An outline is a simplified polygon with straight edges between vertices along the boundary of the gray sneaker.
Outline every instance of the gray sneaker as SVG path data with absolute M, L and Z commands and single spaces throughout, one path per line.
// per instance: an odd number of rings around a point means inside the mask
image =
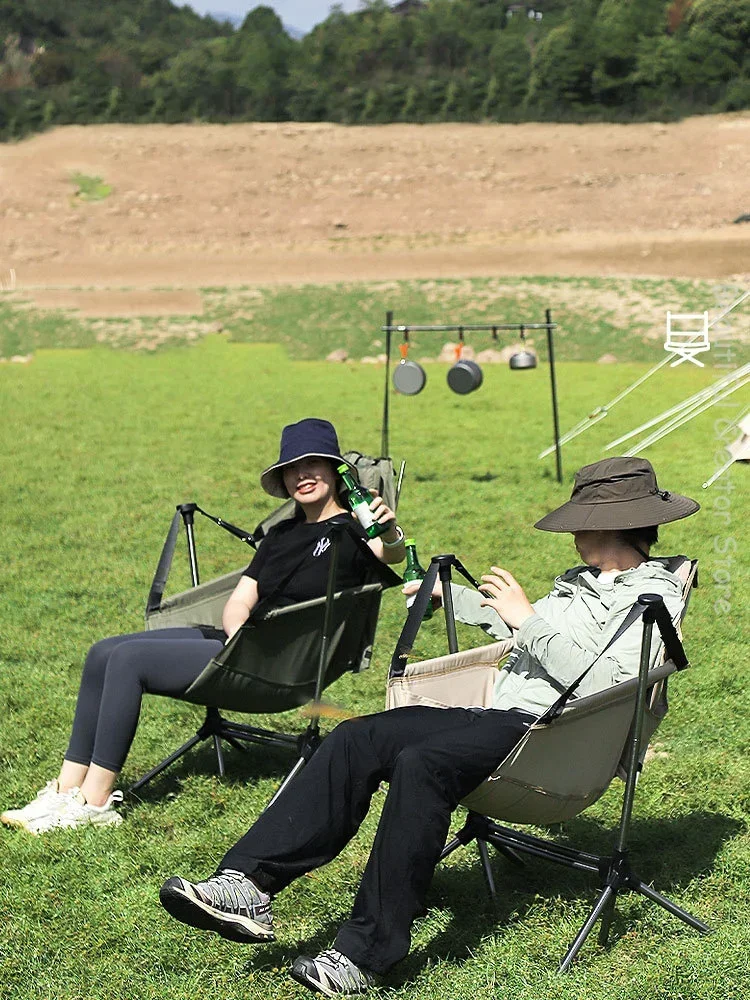
M 270 896 L 262 891 L 242 872 L 224 868 L 205 881 L 194 884 L 178 876 L 167 879 L 160 891 L 160 902 L 170 915 L 180 921 L 196 928 L 213 931 L 226 939 L 243 943 L 275 940 Z
M 295 980 L 313 991 L 331 997 L 361 994 L 378 985 L 378 978 L 375 974 L 357 966 L 345 955 L 334 949 L 327 949 L 314 958 L 301 956 L 294 960 L 291 970 L 291 975 Z

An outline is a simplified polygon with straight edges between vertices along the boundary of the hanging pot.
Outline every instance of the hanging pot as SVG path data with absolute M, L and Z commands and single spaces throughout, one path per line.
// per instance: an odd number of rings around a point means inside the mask
M 467 394 L 473 392 L 481 386 L 483 381 L 483 374 L 481 368 L 476 362 L 466 359 L 459 359 L 449 370 L 447 374 L 447 383 L 451 390 L 459 394 Z
M 407 331 L 404 335 L 404 341 L 399 345 L 401 356 L 401 360 L 394 370 L 392 380 L 395 390 L 404 395 L 415 395 L 422 391 L 426 383 L 426 374 L 421 365 L 408 359 L 409 344 Z

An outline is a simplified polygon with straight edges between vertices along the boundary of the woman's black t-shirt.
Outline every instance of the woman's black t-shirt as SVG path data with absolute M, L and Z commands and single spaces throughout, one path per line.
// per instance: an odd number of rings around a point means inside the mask
M 330 537 L 331 519 L 315 523 L 295 519 L 279 523 L 270 530 L 251 562 L 243 574 L 257 580 L 260 601 L 271 597 L 271 606 L 278 607 L 324 596 L 326 591 L 332 541 Z M 366 581 L 368 574 L 368 560 L 347 530 L 341 536 L 336 583 L 337 589 L 359 586 Z M 366 540 L 366 536 L 357 522 L 352 519 L 352 529 Z

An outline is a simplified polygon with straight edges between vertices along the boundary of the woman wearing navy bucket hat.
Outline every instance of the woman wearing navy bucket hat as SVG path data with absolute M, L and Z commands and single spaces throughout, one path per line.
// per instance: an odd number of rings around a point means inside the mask
M 123 821 L 114 806 L 122 800 L 122 792 L 112 791 L 136 732 L 143 693 L 181 696 L 221 648 L 224 636 L 207 638 L 199 628 L 171 628 L 111 637 L 93 644 L 84 664 L 70 740 L 59 775 L 45 786 L 27 806 L 3 812 L 0 821 L 38 835 L 57 828 L 116 825 Z M 269 609 L 325 595 L 330 554 L 328 534 L 332 519 L 347 513 L 339 499 L 337 467 L 344 463 L 333 424 L 323 419 L 309 418 L 283 428 L 279 459 L 261 473 L 261 486 L 273 497 L 296 500 L 296 517 L 273 526 L 224 607 L 223 623 L 227 638 L 242 625 L 262 599 Z M 403 535 L 392 512 L 380 498 L 372 498 L 371 510 L 374 520 L 390 525 L 383 535 L 366 543 L 378 559 L 389 564 L 404 559 Z M 363 584 L 368 572 L 367 556 L 347 533 L 342 534 L 336 582 L 343 588 Z M 354 530 L 365 536 L 353 519 Z

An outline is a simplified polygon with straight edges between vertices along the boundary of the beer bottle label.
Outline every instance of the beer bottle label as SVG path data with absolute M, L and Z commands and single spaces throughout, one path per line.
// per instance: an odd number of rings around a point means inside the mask
M 368 503 L 364 500 L 354 506 L 353 511 L 362 528 L 366 530 L 372 526 L 375 522 L 372 511 L 371 511 Z

